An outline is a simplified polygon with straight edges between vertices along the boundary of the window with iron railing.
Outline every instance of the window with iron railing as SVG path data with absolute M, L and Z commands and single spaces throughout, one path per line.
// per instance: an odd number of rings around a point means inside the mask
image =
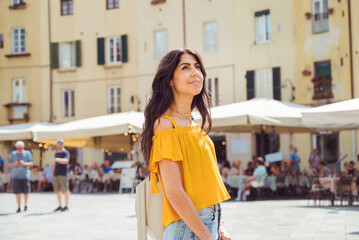
M 328 4 L 328 0 L 315 0 L 313 1 L 312 10 L 312 15 L 313 13 L 312 22 L 312 32 L 314 33 L 318 33 L 325 32 L 329 31 L 329 23 Z
M 332 86 L 331 67 L 331 62 L 329 61 L 323 61 L 325 62 L 320 62 L 314 63 L 315 67 L 315 75 L 312 79 L 313 86 L 314 92 L 312 99 L 314 100 L 327 99 L 333 98 Z

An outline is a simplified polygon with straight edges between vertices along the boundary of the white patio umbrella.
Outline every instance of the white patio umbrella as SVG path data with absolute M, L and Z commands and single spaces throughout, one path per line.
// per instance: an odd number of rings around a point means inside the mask
M 52 140 L 60 138 L 68 139 L 73 138 L 81 138 L 103 136 L 122 134 L 126 132 L 131 129 L 133 133 L 140 133 L 142 130 L 142 125 L 144 121 L 144 117 L 143 113 L 134 111 L 130 111 L 128 112 L 116 113 L 94 117 L 78 120 L 73 121 L 66 123 L 61 124 L 54 126 L 49 129 L 43 129 L 34 132 L 34 141 L 47 140 Z
M 275 132 L 296 132 L 309 131 L 308 126 L 304 126 L 301 120 L 302 116 L 302 112 L 309 110 L 311 107 L 268 99 L 255 98 L 250 100 L 215 107 L 211 109 L 212 123 L 212 131 L 244 131 L 242 132 L 253 131 L 260 132 L 263 126 L 270 126 L 275 127 Z M 200 123 L 199 116 L 197 112 L 196 117 L 196 122 Z M 274 130 L 272 128 L 266 128 L 266 132 Z
M 303 112 L 303 120 L 304 125 L 310 126 L 314 126 L 321 129 L 338 129 L 336 130 L 345 129 L 359 129 L 359 97 L 354 99 L 347 100 L 312 108 L 311 110 Z
M 0 141 L 22 140 L 31 139 L 33 138 L 33 132 L 41 130 L 50 129 L 55 124 L 44 122 L 32 122 L 30 123 L 16 124 L 8 125 L 0 127 Z

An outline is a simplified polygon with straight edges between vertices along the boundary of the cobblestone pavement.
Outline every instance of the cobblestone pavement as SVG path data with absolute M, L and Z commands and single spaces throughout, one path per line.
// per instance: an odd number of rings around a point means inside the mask
M 134 208 L 135 196 L 126 194 L 121 195 L 115 194 L 71 194 L 70 199 L 70 211 L 63 213 L 52 213 L 57 206 L 56 196 L 52 193 L 34 193 L 29 196 L 28 211 L 15 214 L 16 204 L 14 194 L 2 193 L 0 197 L 0 239 L 49 239 L 53 240 L 62 239 L 137 239 L 136 220 Z M 230 201 L 222 204 L 225 223 L 234 240 L 241 239 L 245 240 L 258 239 L 274 239 L 278 240 L 285 239 L 296 239 L 300 240 L 313 239 L 338 240 L 345 239 L 350 240 L 359 238 L 359 207 L 344 208 L 320 207 L 314 207 L 312 203 L 304 200 L 281 200 L 274 201 L 238 202 Z

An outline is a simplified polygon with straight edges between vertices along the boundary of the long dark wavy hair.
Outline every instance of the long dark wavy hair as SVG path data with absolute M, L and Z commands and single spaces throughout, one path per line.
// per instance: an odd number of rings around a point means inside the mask
M 175 70 L 180 62 L 181 56 L 185 54 L 189 54 L 193 56 L 200 65 L 200 69 L 203 75 L 203 86 L 201 91 L 198 95 L 194 96 L 191 106 L 191 110 L 197 109 L 202 118 L 201 129 L 207 133 L 211 130 L 212 124 L 210 113 L 211 101 L 206 85 L 206 74 L 201 57 L 197 52 L 191 49 L 186 48 L 184 49 L 178 49 L 170 51 L 162 58 L 160 62 L 152 84 L 152 95 L 149 100 L 144 111 L 145 121 L 143 127 L 143 131 L 141 135 L 141 149 L 147 166 L 148 166 L 152 144 L 152 138 L 154 134 L 153 127 L 155 122 L 170 106 L 173 102 L 174 98 L 170 82 L 173 78 Z M 206 130 L 203 129 L 207 122 Z

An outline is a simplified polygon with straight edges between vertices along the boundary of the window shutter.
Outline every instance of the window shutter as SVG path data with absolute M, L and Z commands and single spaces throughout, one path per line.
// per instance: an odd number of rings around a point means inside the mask
M 51 68 L 55 69 L 59 68 L 59 44 L 57 43 L 51 43 L 50 46 L 50 55 L 51 63 L 50 61 Z
M 254 86 L 255 88 L 254 79 L 254 71 L 247 71 L 246 75 L 247 83 L 247 100 L 251 99 L 255 97 L 255 91 Z
M 277 68 L 273 68 L 273 98 L 280 101 L 281 99 L 281 88 L 280 71 L 280 67 L 275 67 Z
M 97 60 L 99 66 L 100 65 L 104 65 L 105 63 L 105 39 L 103 38 L 97 38 L 97 48 L 98 62 Z
M 82 65 L 81 46 L 81 40 L 76 40 L 75 44 L 76 56 L 76 65 L 77 67 L 81 67 Z
M 127 39 L 127 35 L 123 35 L 121 36 L 122 52 L 122 62 L 128 62 L 128 48 Z

